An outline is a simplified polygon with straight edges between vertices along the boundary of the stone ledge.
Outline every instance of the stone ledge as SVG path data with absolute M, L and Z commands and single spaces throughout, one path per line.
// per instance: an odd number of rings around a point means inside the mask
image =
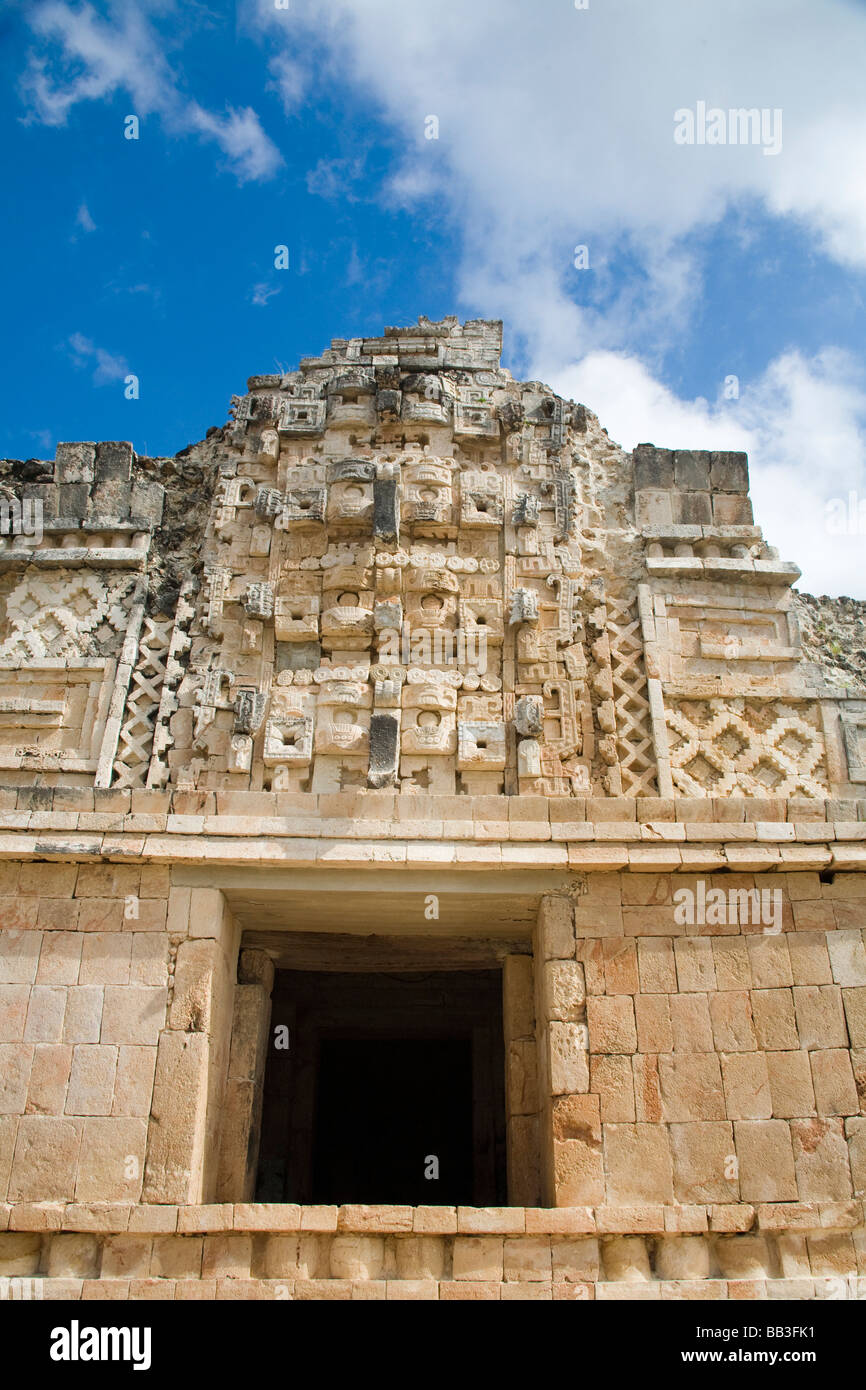
M 384 1301 L 393 1300 L 456 1301 L 748 1301 L 798 1301 L 856 1299 L 866 1298 L 866 1278 L 823 1277 L 727 1280 L 673 1280 L 643 1283 L 542 1281 L 532 1283 L 484 1281 L 374 1280 L 137 1279 L 41 1278 L 39 1297 L 49 1301 L 320 1301 Z
M 523 866 L 530 868 L 567 866 L 574 871 L 654 873 L 667 872 L 701 873 L 728 866 L 739 873 L 817 871 L 866 872 L 866 844 L 829 840 L 821 845 L 803 845 L 694 840 L 683 844 L 595 842 L 594 832 L 580 841 L 490 843 L 482 837 L 457 840 L 339 839 L 259 835 L 251 821 L 246 837 L 160 833 L 93 834 L 70 828 L 66 814 L 53 823 L 50 813 L 40 813 L 36 832 L 29 817 L 13 812 L 0 817 L 0 860 L 40 859 L 49 862 L 83 862 L 97 860 L 145 864 L 174 863 L 311 867 L 340 864 L 358 867 L 459 864 L 466 867 Z
M 637 838 L 684 838 L 676 827 L 686 824 L 738 825 L 728 839 L 821 837 L 819 827 L 835 824 L 836 839 L 866 839 L 866 798 L 808 800 L 803 798 L 577 797 L 411 794 L 366 790 L 326 794 L 234 791 L 161 791 L 32 786 L 0 786 L 0 811 L 55 811 L 186 818 L 188 831 L 227 834 L 243 833 L 238 827 L 250 820 L 269 822 L 273 828 L 260 833 L 289 834 L 288 826 L 298 823 L 297 834 L 310 834 L 309 824 L 383 822 L 416 823 L 468 821 L 523 828 L 517 838 L 531 838 L 525 827 L 533 825 L 532 839 L 546 826 L 638 824 Z M 773 834 L 771 826 L 802 826 L 802 832 Z
M 668 1205 L 535 1208 L 512 1207 L 486 1208 L 418 1206 L 309 1206 L 253 1203 L 186 1206 L 104 1203 L 0 1203 L 0 1221 L 10 1233 L 72 1233 L 92 1235 L 182 1236 L 276 1234 L 482 1236 L 637 1235 L 655 1236 L 707 1232 L 731 1234 L 752 1231 L 849 1231 L 866 1227 L 866 1204 L 860 1199 L 837 1201 L 712 1205 Z

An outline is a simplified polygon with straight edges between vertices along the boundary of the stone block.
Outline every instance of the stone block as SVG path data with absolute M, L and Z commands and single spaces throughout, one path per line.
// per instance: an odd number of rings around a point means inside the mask
M 667 1133 L 664 1128 L 646 1124 L 629 1125 L 604 1125 L 604 1148 L 608 1202 L 615 1204 L 673 1201 L 673 1181 L 671 1156 Z
M 593 1283 L 598 1279 L 600 1270 L 600 1260 L 599 1243 L 596 1238 L 574 1238 L 553 1236 L 551 1240 L 551 1260 L 553 1281 L 575 1284 Z
M 150 1274 L 154 1277 L 184 1280 L 200 1280 L 202 1272 L 203 1236 L 188 1236 L 166 1235 L 153 1238 L 150 1268 Z
M 509 1281 L 538 1283 L 551 1280 L 551 1245 L 550 1238 L 546 1236 L 525 1236 L 517 1238 L 504 1238 L 503 1265 L 504 1280 Z
M 582 1020 L 586 1001 L 586 989 L 583 965 L 571 960 L 553 960 L 545 963 L 543 967 L 545 1015 L 549 1019 L 566 1022 L 578 1022 Z
M 41 1246 L 41 1237 L 37 1234 L 0 1232 L 0 1274 L 6 1277 L 32 1277 L 39 1272 Z
M 699 1237 L 680 1236 L 662 1239 L 658 1242 L 656 1250 L 656 1271 L 659 1278 L 666 1280 L 706 1280 L 710 1274 L 710 1250 L 707 1242 Z
M 640 988 L 642 994 L 668 994 L 677 992 L 677 975 L 672 941 L 662 937 L 657 938 L 640 938 L 637 943 L 639 968 Z
M 553 1158 L 555 1199 L 557 1204 L 565 1207 L 578 1206 L 590 1206 L 604 1201 L 606 1192 L 602 1149 L 600 1143 L 592 1139 L 553 1140 Z
M 534 1037 L 535 1027 L 533 985 L 533 962 L 530 956 L 508 955 L 503 962 L 503 1020 L 506 1042 L 518 1038 Z
M 538 957 L 544 961 L 558 959 L 575 959 L 574 908 L 570 899 L 550 895 L 542 898 L 538 918 Z
M 637 1050 L 637 1035 L 634 1002 L 630 995 L 588 997 L 586 1005 L 590 1052 L 597 1054 L 631 1054 Z
M 74 1194 L 75 1181 L 84 1122 L 48 1116 L 26 1115 L 19 1120 L 15 1152 L 9 1186 L 9 1198 L 12 1202 L 71 1200 Z
M 814 1051 L 809 1054 L 811 1064 L 817 1111 L 820 1116 L 843 1116 L 859 1114 L 860 1104 L 851 1062 L 850 1052 L 846 1049 Z
M 791 989 L 768 989 L 751 991 L 751 1003 L 758 1046 L 764 1050 L 790 1051 L 798 1048 L 800 1044 Z
M 747 990 L 735 991 L 725 991 L 711 995 L 708 1002 L 715 1046 L 719 1052 L 755 1051 L 757 1043 L 752 1013 L 750 994 Z
M 799 1199 L 803 1201 L 826 1200 L 844 1200 L 853 1194 L 851 1175 L 843 1120 L 839 1117 L 792 1120 L 791 1127 Z
M 590 1089 L 599 1099 L 602 1122 L 633 1122 L 636 1117 L 632 1060 L 629 1056 L 597 1055 L 590 1058 Z
M 671 1021 L 675 1051 L 688 1053 L 711 1052 L 714 1047 L 713 1033 L 710 1016 L 708 996 L 702 993 L 672 995 L 670 999 Z
M 849 987 L 859 987 L 866 986 L 866 951 L 861 932 L 856 930 L 844 930 L 828 933 L 826 940 L 831 964 L 833 979 L 837 985 Z
M 112 1114 L 119 1115 L 147 1117 L 150 1112 L 157 1052 L 156 1048 L 130 1045 L 117 1047 L 118 1056 L 112 1107 Z
M 75 1200 L 81 1202 L 102 1200 L 122 1202 L 137 1202 L 141 1194 L 148 1126 L 142 1118 L 95 1117 L 84 1120 L 81 1152 L 75 1188 Z
M 826 986 L 795 986 L 792 992 L 799 1035 L 798 1043 L 793 1043 L 808 1049 L 844 1048 L 848 1045 L 848 1041 L 840 987 L 836 985 Z
M 59 1043 L 62 1039 L 67 997 L 67 990 L 61 986 L 35 985 L 31 988 L 23 1037 L 25 1041 L 36 1043 Z
M 70 1278 L 91 1279 L 98 1277 L 101 1261 L 100 1243 L 94 1234 L 55 1234 L 50 1241 L 46 1272 L 49 1278 Z
M 105 990 L 105 999 L 100 1042 L 104 1043 L 155 1046 L 165 1025 L 167 990 L 163 988 L 130 985 L 125 987 L 108 986 Z
M 72 1063 L 64 1112 L 69 1115 L 91 1116 L 110 1115 L 112 1108 L 118 1052 L 117 1047 L 85 1044 L 72 1048 Z
M 681 1122 L 701 1120 L 717 1120 L 727 1118 L 719 1060 L 715 1053 L 697 1054 L 676 1053 L 659 1058 L 659 1076 L 665 1119 L 672 1122 Z
M 557 1095 L 586 1092 L 589 1086 L 589 1055 L 586 1048 L 585 1025 L 554 1022 L 548 1026 L 549 1050 L 549 1075 L 552 1094 Z
M 159 1040 L 142 1200 L 153 1203 L 188 1202 L 197 1200 L 206 1118 L 209 1051 L 205 1035 L 164 1032 Z
M 771 1052 L 766 1055 L 766 1060 L 774 1117 L 786 1119 L 815 1115 L 815 1099 L 808 1053 L 804 1051 L 790 1052 Z
M 735 1146 L 739 1169 L 740 1193 L 746 1202 L 773 1202 L 796 1201 L 799 1195 L 794 1165 L 791 1134 L 788 1124 L 783 1120 L 771 1119 L 755 1121 L 739 1121 L 734 1124 Z
M 773 1113 L 766 1054 L 756 1053 L 724 1054 L 720 1057 L 727 1115 L 731 1119 L 759 1119 L 770 1118 Z
M 443 1239 L 432 1236 L 398 1237 L 395 1243 L 396 1266 L 398 1278 L 402 1280 L 440 1280 L 445 1276 L 446 1256 L 446 1243 Z
M 647 1245 L 643 1238 L 635 1236 L 617 1236 L 605 1241 L 602 1246 L 603 1269 L 606 1280 L 616 1283 L 629 1284 L 642 1284 L 652 1281 L 652 1276 Z
M 728 1122 L 696 1122 L 670 1125 L 670 1139 L 673 1164 L 675 1201 L 685 1204 L 712 1203 L 724 1204 L 737 1200 L 739 1192 L 732 1125 Z
M 602 942 L 604 963 L 605 991 L 608 995 L 628 994 L 635 995 L 640 991 L 639 973 L 636 942 L 630 940 L 608 938 Z
M 480 1237 L 459 1236 L 455 1238 L 453 1250 L 453 1280 L 457 1282 L 470 1281 L 484 1283 L 490 1281 L 501 1281 L 503 1276 L 503 1237 L 492 1236 Z

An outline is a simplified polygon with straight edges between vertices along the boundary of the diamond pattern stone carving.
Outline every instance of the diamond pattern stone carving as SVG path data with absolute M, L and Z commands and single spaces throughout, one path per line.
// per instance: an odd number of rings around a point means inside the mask
M 657 779 L 640 621 L 636 601 L 620 600 L 608 595 L 607 602 L 612 682 L 616 724 L 616 748 L 621 775 L 623 795 L 632 797 L 657 795 Z
M 0 657 L 28 661 L 113 654 L 128 621 L 128 603 L 136 581 L 128 576 L 103 579 L 92 573 L 67 574 L 51 578 L 45 575 L 25 579 L 12 590 L 6 601 L 7 618 L 13 631 L 0 645 Z
M 813 703 L 743 698 L 679 701 L 667 710 L 672 776 L 676 792 L 689 796 L 825 797 L 828 792 L 826 754 L 818 707 Z
M 154 732 L 166 670 L 166 661 L 171 639 L 173 620 L 167 617 L 150 618 L 145 616 L 139 646 L 138 661 L 133 671 L 126 703 L 126 717 L 120 731 L 115 762 L 113 786 L 144 788 L 153 748 Z

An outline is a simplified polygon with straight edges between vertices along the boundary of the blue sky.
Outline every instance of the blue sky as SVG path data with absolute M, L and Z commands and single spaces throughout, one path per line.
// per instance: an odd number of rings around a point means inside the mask
M 505 319 L 507 366 L 585 402 L 626 448 L 643 439 L 671 447 L 748 448 L 758 517 L 770 542 L 804 568 L 803 587 L 864 597 L 866 514 L 866 85 L 862 80 L 866 7 L 856 0 L 732 0 L 723 7 L 689 1 L 593 0 L 581 11 L 569 0 L 328 0 L 243 0 L 238 5 L 157 0 L 30 0 L 6 5 L 0 20 L 0 107 L 9 204 L 0 269 L 7 326 L 0 455 L 50 457 L 58 439 L 130 438 L 140 453 L 173 453 L 226 419 L 230 397 L 252 373 L 291 367 L 335 337 L 381 332 L 383 325 L 454 313 Z M 701 103 L 780 112 L 781 147 L 677 145 L 674 113 Z M 854 522 L 844 536 L 827 526 L 826 503 L 853 495 Z M 278 244 L 289 246 L 290 269 L 273 268 Z M 123 396 L 129 372 L 141 381 L 138 401 Z M 124 139 L 124 120 L 138 115 L 140 139 Z M 577 244 L 588 246 L 589 270 L 572 265 Z M 740 394 L 726 398 L 723 383 L 734 374 Z

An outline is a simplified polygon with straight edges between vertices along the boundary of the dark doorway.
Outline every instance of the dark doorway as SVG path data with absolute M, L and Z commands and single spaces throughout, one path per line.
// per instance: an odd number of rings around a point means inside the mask
M 260 1155 L 256 1200 L 270 1202 L 465 1205 L 505 1204 L 505 1111 L 500 974 L 499 970 L 411 974 L 278 971 L 273 996 L 271 1043 L 266 1067 Z M 278 1028 L 288 1032 L 289 1047 L 274 1046 Z
M 433 1191 L 448 1204 L 472 1204 L 473 1195 L 471 1040 L 374 1040 L 354 1038 L 321 1042 L 312 1171 L 312 1200 L 316 1203 L 395 1203 L 419 1205 L 429 1202 Z

